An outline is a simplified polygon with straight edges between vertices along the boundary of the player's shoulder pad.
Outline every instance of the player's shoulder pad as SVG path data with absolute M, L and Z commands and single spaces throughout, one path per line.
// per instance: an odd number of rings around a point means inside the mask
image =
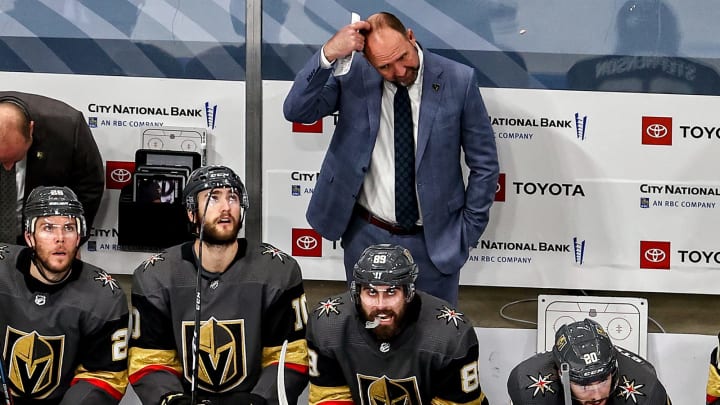
M 102 269 L 98 268 L 93 268 L 92 275 L 92 280 L 96 283 L 97 287 L 109 289 L 113 294 L 117 291 L 122 291 L 121 287 L 118 281 L 110 274 L 106 271 Z
M 161 251 L 163 252 L 153 254 L 149 257 L 144 260 L 138 267 L 135 271 L 146 271 L 154 269 L 157 267 L 161 267 L 161 264 L 165 262 L 167 255 L 167 251 Z
M 4 260 L 12 261 L 16 258 L 20 251 L 21 251 L 25 248 L 21 246 L 13 245 L 4 243 L 0 243 L 0 261 L 6 261 Z
M 472 322 L 466 318 L 465 314 L 447 302 L 431 295 L 419 291 L 417 296 L 421 297 L 423 308 L 423 312 L 429 315 L 430 324 L 435 328 L 441 328 L 446 327 L 456 330 L 463 329 L 468 327 L 472 328 Z
M 351 309 L 351 305 L 346 305 L 346 297 L 340 296 L 333 296 L 319 301 L 315 308 L 312 309 L 312 313 L 315 319 L 328 318 L 334 318 L 339 317 L 342 313 Z
M 510 394 L 512 398 L 521 398 L 534 404 L 552 404 L 561 403 L 562 394 L 563 392 L 561 383 L 550 352 L 538 354 L 525 360 L 520 363 L 511 371 L 507 386 Z
M 641 404 L 647 403 L 649 397 L 652 397 L 655 391 L 664 389 L 657 377 L 654 367 L 648 362 L 639 356 L 622 348 L 616 347 L 618 354 L 618 370 L 619 378 L 618 385 L 613 395 L 624 398 L 627 402 L 631 398 L 634 403 Z
M 616 346 L 618 365 L 619 383 L 617 389 L 618 395 L 626 396 L 634 393 L 634 396 L 645 396 L 653 392 L 660 383 L 653 365 L 638 355 L 625 349 Z
M 275 262 L 279 264 L 283 264 L 295 262 L 294 258 L 285 252 L 269 243 L 264 242 L 259 244 L 258 251 L 260 256 L 264 257 L 271 261 Z
M 618 355 L 618 360 L 621 371 L 623 366 L 634 368 L 638 367 L 642 368 L 646 368 L 652 371 L 653 375 L 655 372 L 654 367 L 646 360 L 637 354 L 618 346 L 615 346 L 615 349 Z

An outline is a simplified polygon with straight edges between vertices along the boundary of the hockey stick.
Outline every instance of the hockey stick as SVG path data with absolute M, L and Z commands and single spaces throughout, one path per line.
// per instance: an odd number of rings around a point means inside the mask
M 569 376 L 570 372 L 570 368 L 568 362 L 563 362 L 560 366 L 560 371 L 561 383 L 563 387 L 564 395 L 564 405 L 572 405 L 571 396 L 571 390 Z
M 202 221 L 200 225 L 199 236 L 198 256 L 196 265 L 197 269 L 195 292 L 195 308 L 192 347 L 191 345 L 193 360 L 192 367 L 191 390 L 191 405 L 197 405 L 197 393 L 199 366 L 199 345 L 200 329 L 201 307 L 202 269 L 203 271 L 202 261 L 203 237 L 205 222 L 205 218 L 209 205 L 210 199 L 216 187 L 212 187 L 207 195 L 203 212 Z
M 0 356 L 0 380 L 3 394 L 5 398 L 4 405 L 13 405 L 13 401 L 9 391 L 7 377 L 4 366 L 4 361 Z
M 278 364 L 277 377 L 277 390 L 279 405 L 288 405 L 287 394 L 286 396 L 284 375 L 286 352 L 287 352 L 288 340 L 284 340 L 281 350 Z

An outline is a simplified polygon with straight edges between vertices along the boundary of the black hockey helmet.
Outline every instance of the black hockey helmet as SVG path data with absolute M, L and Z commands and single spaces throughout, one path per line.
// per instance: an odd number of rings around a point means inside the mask
M 38 217 L 59 216 L 66 216 L 76 218 L 78 232 L 81 237 L 85 236 L 86 232 L 86 222 L 84 216 L 84 210 L 75 193 L 69 187 L 49 186 L 38 186 L 30 192 L 24 205 L 23 212 L 25 230 L 34 234 L 36 221 Z
M 359 303 L 360 290 L 362 285 L 371 285 L 402 286 L 405 290 L 406 301 L 410 302 L 414 296 L 415 290 L 414 284 L 418 274 L 418 268 L 408 250 L 401 246 L 389 244 L 376 244 L 365 249 L 353 269 L 353 280 L 350 285 L 352 301 Z
M 605 380 L 609 375 L 613 375 L 612 384 L 614 390 L 618 380 L 618 365 L 615 348 L 606 331 L 596 321 L 586 319 L 561 326 L 556 332 L 553 353 L 556 364 L 559 370 L 562 363 L 567 363 L 569 367 L 569 378 L 571 382 L 582 385 L 586 385 Z
M 186 208 L 191 211 L 197 211 L 197 196 L 199 192 L 213 188 L 234 188 L 241 197 L 241 207 L 246 210 L 249 206 L 249 201 L 247 192 L 245 187 L 239 176 L 231 169 L 225 166 L 212 165 L 210 166 L 204 166 L 197 169 L 192 172 L 183 190 L 183 198 Z

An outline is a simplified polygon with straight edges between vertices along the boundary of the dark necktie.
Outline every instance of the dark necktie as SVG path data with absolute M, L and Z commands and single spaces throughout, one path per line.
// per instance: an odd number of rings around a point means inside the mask
M 15 244 L 19 229 L 17 225 L 17 194 L 16 175 L 15 164 L 9 171 L 0 166 L 0 243 L 10 243 Z
M 398 84 L 394 100 L 394 128 L 395 170 L 395 209 L 396 219 L 399 225 L 405 228 L 409 228 L 416 223 L 418 216 L 418 207 L 415 186 L 415 153 L 411 107 L 407 87 Z

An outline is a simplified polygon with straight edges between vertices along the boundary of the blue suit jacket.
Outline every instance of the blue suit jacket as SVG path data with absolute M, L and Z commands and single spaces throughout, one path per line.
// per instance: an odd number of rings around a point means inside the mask
M 416 152 L 416 181 L 428 252 L 434 264 L 443 272 L 449 274 L 457 272 L 466 262 L 470 247 L 476 245 L 488 222 L 490 207 L 494 199 L 499 169 L 493 131 L 472 68 L 424 50 L 424 67 Z M 338 77 L 332 76 L 332 69 L 321 69 L 319 52 L 314 55 L 297 75 L 284 104 L 285 118 L 294 122 L 311 123 L 338 110 L 339 116 L 331 142 L 325 156 L 306 216 L 311 226 L 327 239 L 338 240 L 347 228 L 369 164 L 379 128 L 383 79 L 360 53 L 356 54 L 348 74 Z M 461 163 L 461 148 L 470 174 L 466 188 Z

